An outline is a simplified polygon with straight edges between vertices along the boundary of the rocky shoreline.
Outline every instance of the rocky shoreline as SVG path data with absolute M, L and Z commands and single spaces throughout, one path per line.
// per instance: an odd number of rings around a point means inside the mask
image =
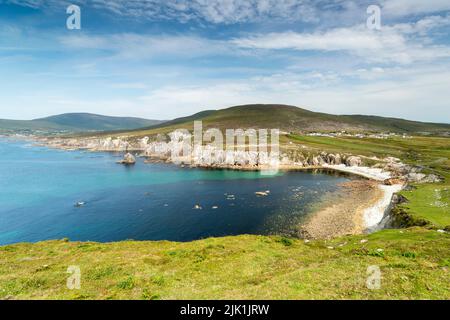
M 341 236 L 360 234 L 365 233 L 368 229 L 365 215 L 365 211 L 375 206 L 378 201 L 382 198 L 383 194 L 379 187 L 379 183 L 369 180 L 354 180 L 342 184 L 340 190 L 331 194 L 325 196 L 314 212 L 300 228 L 300 233 L 303 238 L 310 239 L 329 239 Z
M 307 239 L 329 239 L 342 236 L 370 233 L 386 228 L 389 222 L 389 215 L 393 200 L 395 194 L 403 189 L 405 185 L 394 185 L 388 186 L 373 180 L 357 180 L 342 184 L 342 189 L 324 198 L 319 206 L 300 229 L 300 234 Z
M 274 166 L 270 161 L 270 156 L 269 152 L 219 150 L 209 145 L 192 148 L 188 157 L 173 159 L 172 154 L 174 150 L 178 151 L 183 147 L 180 142 L 153 141 L 146 137 L 140 139 L 124 137 L 107 137 L 68 138 L 50 137 L 31 137 L 37 143 L 49 147 L 67 150 L 85 150 L 95 152 L 117 152 L 132 153 L 136 156 L 145 157 L 147 162 L 158 161 L 177 163 L 194 167 L 242 170 L 260 170 L 269 169 Z M 374 157 L 370 158 L 359 155 L 322 152 L 317 152 L 298 150 L 285 150 L 276 155 L 277 159 L 276 168 L 283 170 L 312 169 L 324 168 L 359 175 L 373 180 L 382 181 L 387 185 L 409 183 L 426 183 L 441 182 L 442 178 L 433 174 L 428 175 L 421 172 L 422 168 L 405 164 L 396 158 L 392 157 L 381 159 Z
M 330 205 L 317 211 L 300 232 L 308 238 L 327 238 L 347 234 L 357 234 L 374 231 L 383 227 L 383 220 L 386 220 L 386 214 L 390 208 L 393 196 L 400 191 L 409 183 L 420 183 L 439 182 L 441 178 L 434 175 L 427 175 L 421 172 L 421 168 L 403 164 L 399 159 L 388 157 L 384 159 L 372 158 L 356 155 L 321 152 L 317 153 L 300 150 L 288 150 L 280 152 L 277 156 L 279 160 L 276 164 L 276 169 L 280 171 L 322 169 L 356 175 L 366 178 L 358 187 L 350 186 L 344 186 L 345 195 L 341 194 L 338 203 Z M 53 138 L 35 138 L 37 143 L 50 147 L 67 150 L 85 150 L 95 152 L 125 152 L 127 159 L 134 159 L 133 155 L 146 158 L 145 163 L 162 162 L 173 163 L 172 152 L 181 148 L 180 143 L 160 141 L 152 141 L 147 137 L 131 140 L 126 137 Z M 247 151 L 235 151 L 219 150 L 207 145 L 191 149 L 189 156 L 175 161 L 178 165 L 210 169 L 250 170 L 252 171 L 273 170 L 273 165 L 267 161 L 269 157 L 267 153 Z M 120 163 L 135 162 L 124 159 Z

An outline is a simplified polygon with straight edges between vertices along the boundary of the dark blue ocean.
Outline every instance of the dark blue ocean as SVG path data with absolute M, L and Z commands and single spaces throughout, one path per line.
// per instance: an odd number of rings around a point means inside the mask
M 273 177 L 262 176 L 257 172 L 248 172 L 183 168 L 168 164 L 146 164 L 140 158 L 135 166 L 123 166 L 115 163 L 122 155 L 110 153 L 93 153 L 81 151 L 64 151 L 34 146 L 27 142 L 0 138 L 0 244 L 6 244 L 66 238 L 73 240 L 109 242 L 130 239 L 187 241 L 209 237 L 244 234 L 276 234 L 291 235 L 296 233 L 298 226 L 321 196 L 328 192 L 335 191 L 347 178 L 320 173 L 302 172 L 283 173 Z M 270 190 L 269 196 L 258 197 L 254 192 Z M 81 207 L 75 207 L 76 202 L 85 202 Z M 198 204 L 202 209 L 193 209 Z

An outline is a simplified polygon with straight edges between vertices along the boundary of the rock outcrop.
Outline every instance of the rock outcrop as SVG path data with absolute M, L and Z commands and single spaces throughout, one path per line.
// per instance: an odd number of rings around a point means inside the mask
M 331 153 L 326 156 L 327 161 L 325 161 L 329 164 L 334 165 L 340 165 L 342 162 L 340 154 L 331 154 Z
M 259 169 L 276 165 L 298 168 L 337 166 L 353 167 L 353 171 L 365 168 L 364 164 L 366 157 L 347 154 L 316 152 L 300 147 L 296 149 L 289 148 L 283 152 L 273 153 L 264 152 L 257 150 L 226 150 L 218 149 L 213 145 L 192 146 L 190 133 L 182 130 L 171 132 L 170 139 L 160 137 L 152 138 L 146 137 L 138 139 L 124 136 L 118 137 L 59 138 L 45 138 L 40 140 L 43 144 L 53 147 L 65 149 L 84 149 L 92 151 L 104 151 L 127 152 L 124 157 L 119 163 L 127 165 L 134 164 L 137 159 L 127 151 L 137 152 L 146 157 L 186 165 L 203 167 L 234 168 L 244 167 L 250 169 Z M 384 159 L 370 158 L 371 162 L 376 160 L 376 164 L 367 169 L 380 171 L 379 175 L 388 175 L 392 180 L 384 182 L 389 185 L 401 181 L 416 183 L 428 183 L 439 182 L 443 180 L 441 176 L 434 174 L 426 174 L 422 172 L 424 168 L 403 164 L 398 158 L 388 157 Z
M 349 156 L 346 160 L 346 165 L 349 166 L 353 167 L 354 166 L 361 166 L 362 162 L 361 158 L 356 156 Z
M 120 164 L 129 165 L 132 165 L 136 163 L 136 160 L 134 156 L 130 153 L 126 153 L 124 156 L 125 157 L 121 160 L 117 162 Z

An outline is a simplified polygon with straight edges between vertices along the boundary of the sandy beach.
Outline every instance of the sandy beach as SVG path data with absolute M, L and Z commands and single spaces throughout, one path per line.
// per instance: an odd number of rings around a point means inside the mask
M 389 208 L 393 194 L 401 189 L 401 186 L 384 186 L 375 181 L 369 180 L 355 180 L 342 184 L 342 190 L 341 190 L 325 197 L 315 213 L 311 214 L 310 218 L 300 228 L 300 232 L 302 236 L 308 239 L 329 239 L 340 236 L 359 234 L 375 229 L 377 225 L 381 222 L 387 209 Z

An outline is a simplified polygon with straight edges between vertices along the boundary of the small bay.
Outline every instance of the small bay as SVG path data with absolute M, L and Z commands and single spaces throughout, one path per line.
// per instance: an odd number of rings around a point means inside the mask
M 115 163 L 122 155 L 111 153 L 94 153 L 82 151 L 66 151 L 31 145 L 31 143 L 4 138 L 0 138 L 0 244 L 6 244 L 66 238 L 72 240 L 110 242 L 130 239 L 139 240 L 156 240 L 189 241 L 209 237 L 245 234 L 268 234 L 295 235 L 299 225 L 310 212 L 311 207 L 327 193 L 336 191 L 348 178 L 324 173 L 302 172 L 282 172 L 275 176 L 263 176 L 258 172 L 185 168 L 163 163 L 145 163 L 141 157 L 134 166 L 123 166 Z M 255 192 L 267 193 L 263 197 Z

